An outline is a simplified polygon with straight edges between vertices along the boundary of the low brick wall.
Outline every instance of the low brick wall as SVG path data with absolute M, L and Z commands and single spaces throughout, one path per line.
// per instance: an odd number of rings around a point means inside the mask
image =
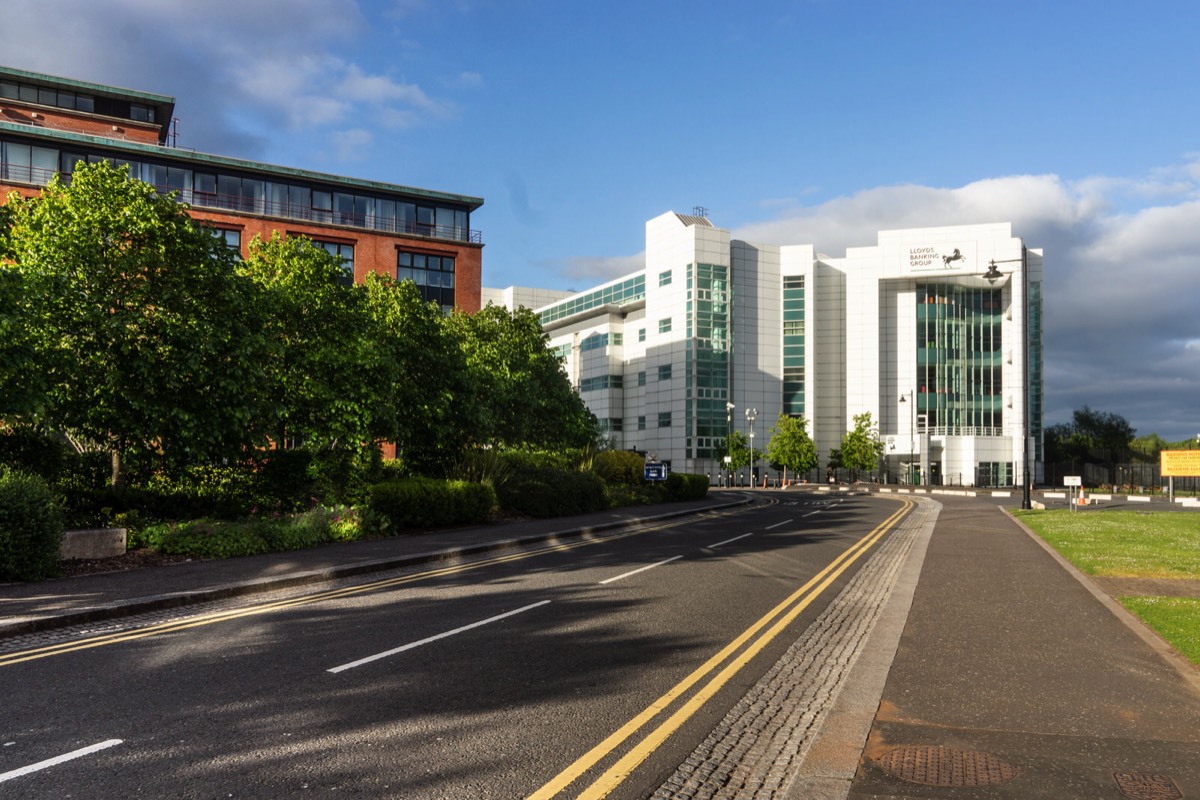
M 103 558 L 122 555 L 126 552 L 126 538 L 127 530 L 122 528 L 65 531 L 60 544 L 60 558 L 65 560 Z

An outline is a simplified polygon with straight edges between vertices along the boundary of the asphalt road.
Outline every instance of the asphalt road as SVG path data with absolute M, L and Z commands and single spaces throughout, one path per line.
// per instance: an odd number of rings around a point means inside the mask
M 0 658 L 0 798 L 267 798 L 300 796 L 438 798 L 602 797 L 641 798 L 651 795 L 851 578 L 904 502 L 900 497 L 795 496 L 725 512 L 666 522 L 592 541 L 492 555 L 466 564 L 431 568 L 387 581 L 243 609 L 242 613 L 79 641 L 59 650 Z

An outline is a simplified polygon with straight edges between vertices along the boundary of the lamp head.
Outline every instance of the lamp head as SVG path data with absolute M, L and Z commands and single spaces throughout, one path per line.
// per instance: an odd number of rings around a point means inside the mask
M 1002 274 L 998 268 L 995 261 L 993 260 L 989 262 L 989 269 L 982 275 L 988 282 L 993 284 L 1002 277 Z

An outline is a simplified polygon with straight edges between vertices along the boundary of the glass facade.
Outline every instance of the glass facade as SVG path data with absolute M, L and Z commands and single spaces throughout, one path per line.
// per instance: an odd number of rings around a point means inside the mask
M 387 232 L 471 242 L 480 242 L 480 234 L 469 230 L 469 209 L 356 191 L 316 183 L 304 184 L 270 177 L 220 170 L 206 163 L 184 163 L 132 158 L 123 154 L 73 143 L 68 149 L 6 137 L 0 140 L 0 179 L 45 186 L 56 172 L 68 182 L 77 162 L 109 162 L 128 167 L 131 177 L 148 183 L 163 192 L 176 191 L 180 200 L 195 207 L 221 209 Z
M 582 295 L 576 296 L 552 305 L 542 310 L 538 315 L 542 325 L 608 304 L 620 305 L 627 304 L 645 298 L 645 274 L 640 274 L 624 280 Z
M 586 337 L 581 341 L 580 348 L 581 352 L 586 352 L 594 350 L 606 348 L 610 345 L 615 346 L 620 346 L 623 342 L 623 334 L 618 332 L 611 333 L 594 333 Z
M 726 404 L 729 394 L 731 325 L 729 268 L 702 263 L 687 265 L 687 313 L 685 422 L 687 429 L 686 458 L 719 459 L 724 455 L 724 440 L 727 433 Z
M 596 377 L 581 379 L 578 392 L 582 393 L 605 389 L 619 389 L 623 388 L 623 376 L 619 375 L 602 375 Z
M 917 413 L 923 415 L 930 433 L 971 436 L 1001 436 L 1003 423 L 1002 372 L 1002 290 L 995 288 L 970 288 L 954 285 L 930 284 L 917 287 Z
M 802 416 L 805 412 L 805 339 L 806 331 L 805 308 L 805 276 L 784 276 L 783 281 L 783 387 L 782 408 L 784 413 L 790 416 Z

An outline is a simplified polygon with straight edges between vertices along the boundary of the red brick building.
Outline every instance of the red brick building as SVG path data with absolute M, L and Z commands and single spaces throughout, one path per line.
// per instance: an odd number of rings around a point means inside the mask
M 273 231 L 307 236 L 344 260 L 348 280 L 362 281 L 370 272 L 414 281 L 425 298 L 447 309 L 457 306 L 469 312 L 480 309 L 482 245 L 480 233 L 470 228 L 470 214 L 484 203 L 481 198 L 320 173 L 181 149 L 173 146 L 171 132 L 175 98 L 0 67 L 0 203 L 12 190 L 31 197 L 56 173 L 69 177 L 76 163 L 106 161 L 129 166 L 131 175 L 167 191 L 177 191 L 194 218 L 219 231 L 241 254 L 254 234 L 268 239 Z

